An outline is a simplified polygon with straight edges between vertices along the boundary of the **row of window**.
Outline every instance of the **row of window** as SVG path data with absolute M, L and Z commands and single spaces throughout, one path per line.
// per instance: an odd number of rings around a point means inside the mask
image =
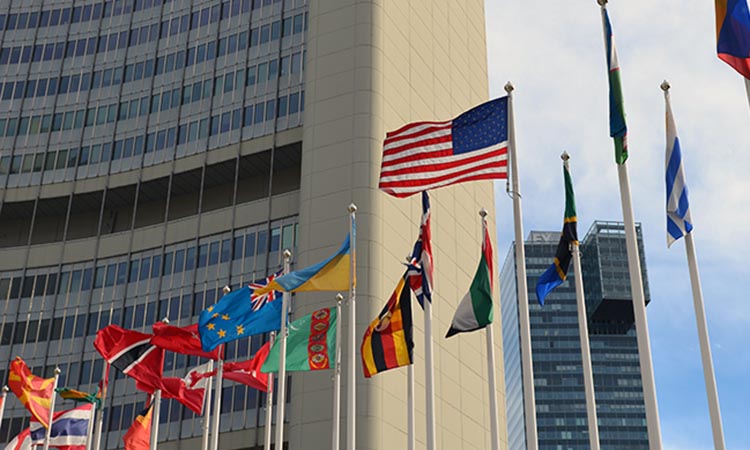
M 171 2 L 173 0 L 135 0 L 131 3 L 116 0 L 75 7 L 19 13 L 5 14 L 0 14 L 0 30 L 6 29 L 11 30 L 32 29 L 38 27 L 50 27 L 72 23 L 84 22 L 122 15 L 135 11 L 139 11 Z
M 245 69 L 230 72 L 212 79 L 198 82 L 184 86 L 181 93 L 179 88 L 129 101 L 118 103 L 106 105 L 62 113 L 22 117 L 18 123 L 15 119 L 0 119 L 0 137 L 7 136 L 43 133 L 87 127 L 109 123 L 119 120 L 131 119 L 151 113 L 163 111 L 196 101 L 230 92 L 234 89 L 276 79 L 281 70 L 281 76 L 300 73 L 302 69 L 302 52 L 282 57 L 280 61 L 276 60 L 249 67 L 245 76 Z M 59 89 L 76 88 L 80 80 L 79 75 L 63 78 Z M 35 90 L 34 80 L 26 85 L 27 90 Z M 6 83 L 5 90 L 13 90 L 13 83 Z M 15 89 L 19 89 L 23 82 L 18 82 Z M 0 82 L 0 91 L 3 88 Z
M 273 99 L 194 121 L 189 123 L 135 137 L 120 139 L 112 143 L 97 144 L 78 148 L 54 150 L 32 154 L 0 157 L 0 175 L 37 172 L 78 167 L 121 159 L 162 150 L 242 128 L 256 125 L 302 112 L 304 108 L 304 91 L 281 96 L 277 100 Z M 61 119 L 60 114 L 55 115 L 52 123 L 40 121 L 38 116 L 31 117 L 31 121 L 21 122 L 18 131 L 31 132 L 38 130 L 49 130 L 54 131 L 80 128 L 84 122 L 84 110 L 75 113 L 69 112 Z M 106 124 L 116 119 L 116 104 L 107 109 Z M 9 126 L 15 126 L 15 118 L 8 121 Z M 4 120 L 0 120 L 0 126 Z
M 189 16 L 185 15 L 182 21 L 178 18 L 173 20 L 151 25 L 132 30 L 112 33 L 104 36 L 85 38 L 63 42 L 22 46 L 0 48 L 0 65 L 47 61 L 76 57 L 131 47 L 171 35 L 172 30 L 185 31 L 189 28 Z M 246 49 L 248 44 L 252 45 L 261 44 L 297 33 L 302 32 L 304 14 L 300 14 L 283 20 L 278 21 L 251 29 L 248 43 L 248 32 L 244 32 L 220 39 L 218 47 L 218 57 Z M 187 50 L 187 66 L 216 57 L 216 42 L 211 42 Z M 178 53 L 184 57 L 185 51 L 171 54 L 173 59 L 177 57 Z M 218 6 L 214 6 L 217 18 L 219 14 Z
M 96 267 L 62 272 L 59 279 L 57 273 L 44 274 L 0 278 L 0 299 L 22 299 L 47 295 L 59 295 L 72 294 L 93 289 L 123 285 L 129 282 L 145 281 L 154 278 L 176 274 L 196 269 L 265 254 L 267 245 L 270 252 L 277 252 L 282 248 L 289 248 L 294 244 L 296 231 L 294 224 L 288 224 L 283 227 L 276 225 L 272 227 L 270 243 L 267 230 L 250 231 L 246 234 L 167 252 L 157 255 L 141 257 L 137 255 L 132 256 L 131 261 L 100 265 Z
M 2 89 L 1 99 L 5 100 L 49 96 L 60 94 L 73 93 L 118 85 L 166 73 L 242 50 L 247 48 L 247 31 L 218 40 L 218 48 L 215 41 L 190 48 L 186 52 L 180 51 L 149 60 L 127 65 L 123 68 L 108 69 L 75 75 L 24 81 L 8 82 L 0 85 Z M 272 32 L 262 33 L 265 27 L 273 28 L 272 24 L 251 30 L 250 46 L 271 41 Z M 291 29 L 293 34 L 301 33 L 304 28 L 304 15 L 300 14 L 292 18 L 284 19 L 291 22 Z

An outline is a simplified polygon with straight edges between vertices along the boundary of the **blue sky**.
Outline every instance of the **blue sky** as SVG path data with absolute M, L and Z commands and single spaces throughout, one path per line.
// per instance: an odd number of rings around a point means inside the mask
M 745 380 L 750 372 L 750 307 L 744 282 L 750 278 L 750 243 L 746 231 L 750 218 L 747 196 L 750 186 L 746 173 L 750 163 L 750 108 L 741 77 L 716 57 L 713 2 L 709 0 L 615 0 L 608 4 L 620 60 L 629 132 L 629 167 L 636 221 L 643 222 L 652 304 L 647 308 L 664 450 L 707 450 L 713 447 L 694 313 L 683 241 L 666 248 L 664 205 L 664 167 L 665 135 L 663 95 L 659 85 L 666 77 L 672 85 L 672 103 L 682 147 L 709 328 L 726 439 L 727 449 L 750 450 L 750 428 L 746 423 L 750 391 Z M 490 89 L 493 98 L 504 94 L 503 85 L 510 79 L 515 85 L 515 110 L 525 230 L 557 230 L 562 226 L 563 198 L 560 153 L 565 150 L 572 154 L 571 169 L 576 187 L 579 223 L 583 234 L 594 219 L 622 220 L 613 145 L 608 135 L 608 93 L 600 13 L 595 1 L 489 0 L 486 7 Z M 504 258 L 513 238 L 511 201 L 504 193 L 505 183 L 496 184 L 499 258 Z

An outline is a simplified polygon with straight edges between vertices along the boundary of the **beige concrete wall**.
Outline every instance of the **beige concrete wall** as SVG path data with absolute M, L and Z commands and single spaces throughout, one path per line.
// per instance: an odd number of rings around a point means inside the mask
M 317 0 L 310 3 L 307 55 L 306 106 L 304 121 L 298 267 L 314 263 L 333 252 L 347 232 L 346 207 L 351 201 L 358 205 L 357 273 L 358 277 L 357 351 L 363 331 L 383 306 L 403 271 L 401 263 L 416 239 L 421 207 L 418 196 L 401 201 L 376 190 L 384 133 L 414 120 L 448 119 L 488 98 L 483 0 Z M 495 230 L 493 183 L 479 182 L 440 189 L 432 193 L 433 239 L 436 266 L 434 307 L 437 449 L 490 449 L 485 333 L 481 332 L 443 339 L 459 299 L 465 294 L 479 259 L 481 226 L 477 212 L 482 206 L 490 210 L 491 230 Z M 392 370 L 365 381 L 357 355 L 357 450 L 407 448 L 406 369 Z M 331 444 L 331 372 L 293 375 L 289 430 L 290 449 L 326 450 Z M 425 448 L 423 313 L 415 306 L 415 368 L 417 376 L 417 448 Z M 295 312 L 300 315 L 332 302 L 333 293 L 295 296 Z M 503 446 L 505 428 L 501 346 L 498 337 L 496 366 Z M 497 300 L 495 335 L 500 336 L 499 304 Z

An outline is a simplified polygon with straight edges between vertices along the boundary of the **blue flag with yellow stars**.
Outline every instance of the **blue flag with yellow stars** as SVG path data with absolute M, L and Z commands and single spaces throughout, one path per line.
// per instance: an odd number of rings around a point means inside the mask
M 282 304 L 281 296 L 272 291 L 263 295 L 268 298 L 260 298 L 263 296 L 253 296 L 253 291 L 248 285 L 223 296 L 217 303 L 209 307 L 200 314 L 199 323 L 199 332 L 203 351 L 211 351 L 221 344 L 235 340 L 280 329 Z

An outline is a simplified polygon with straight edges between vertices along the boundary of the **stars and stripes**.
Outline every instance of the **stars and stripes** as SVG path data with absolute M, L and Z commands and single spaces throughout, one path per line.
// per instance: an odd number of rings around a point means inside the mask
M 693 228 L 688 199 L 688 191 L 684 176 L 681 153 L 680 143 L 677 133 L 676 125 L 669 101 L 667 99 L 666 108 L 666 132 L 667 140 L 665 164 L 666 168 L 666 204 L 667 226 L 667 243 L 669 247 L 677 240 L 691 232 Z
M 417 297 L 418 301 L 423 308 L 424 306 L 424 298 L 431 302 L 431 297 L 433 281 L 433 264 L 431 240 L 431 217 L 429 195 L 424 190 L 422 197 L 423 214 L 421 219 L 419 236 L 414 246 L 413 251 L 407 264 L 407 274 L 409 285 Z
M 478 106 L 449 121 L 441 122 L 414 122 L 387 134 L 385 139 L 379 187 L 383 191 L 396 197 L 407 197 L 418 192 L 468 181 L 507 178 L 508 122 L 507 97 L 501 97 Z
M 274 274 L 273 274 L 262 280 L 258 280 L 248 284 L 248 286 L 252 292 L 250 300 L 252 305 L 252 311 L 257 311 L 267 303 L 276 300 L 279 296 L 277 291 L 271 291 L 260 294 L 255 294 L 256 291 L 266 286 L 282 274 L 282 270 Z

